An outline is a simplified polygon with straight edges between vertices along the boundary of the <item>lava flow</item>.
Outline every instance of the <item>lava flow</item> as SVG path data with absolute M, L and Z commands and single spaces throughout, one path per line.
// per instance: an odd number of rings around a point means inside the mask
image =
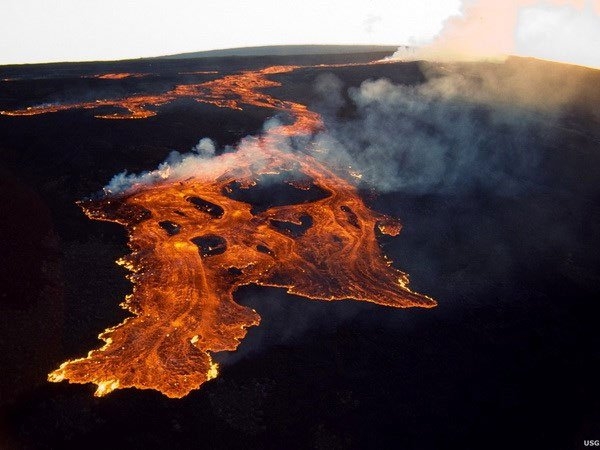
M 213 104 L 220 107 L 240 109 L 242 104 L 276 109 L 282 111 L 293 111 L 302 122 L 305 131 L 309 132 L 313 122 L 319 120 L 317 114 L 309 111 L 304 105 L 279 100 L 256 90 L 262 88 L 281 86 L 280 83 L 266 79 L 267 75 L 289 72 L 298 68 L 297 66 L 273 66 L 261 70 L 244 72 L 198 84 L 181 84 L 166 92 L 158 94 L 138 95 L 116 99 L 101 99 L 78 103 L 48 103 L 17 110 L 1 110 L 0 114 L 10 116 L 30 116 L 77 109 L 115 108 L 124 112 L 96 115 L 95 118 L 108 119 L 143 119 L 157 115 L 155 109 L 181 98 L 191 98 L 199 102 Z M 117 76 L 130 74 L 108 74 Z M 105 73 L 97 77 L 107 77 Z
M 103 74 L 100 74 L 91 76 L 91 78 L 103 79 L 112 80 L 119 80 L 129 78 L 141 78 L 147 76 L 147 74 L 137 73 L 107 73 Z
M 74 383 L 96 383 L 96 395 L 101 396 L 117 388 L 155 389 L 170 397 L 182 397 L 217 375 L 218 369 L 211 356 L 213 352 L 235 350 L 249 327 L 257 325 L 260 320 L 258 312 L 235 303 L 233 295 L 238 287 L 251 284 L 285 288 L 287 292 L 312 299 L 329 300 L 355 299 L 393 307 L 432 307 L 437 304 L 432 298 L 410 291 L 406 274 L 394 268 L 382 253 L 377 241 L 377 232 L 396 236 L 402 227 L 396 220 L 369 210 L 352 184 L 324 165 L 309 152 L 282 151 L 278 144 L 285 136 L 312 133 L 322 126 L 320 117 L 300 104 L 278 100 L 258 90 L 276 83 L 265 78 L 270 74 L 293 70 L 295 67 L 273 67 L 229 76 L 199 85 L 175 88 L 173 96 L 189 94 L 197 100 L 235 109 L 247 104 L 286 111 L 296 119 L 293 123 L 272 130 L 265 136 L 250 140 L 233 152 L 200 161 L 192 177 L 165 176 L 152 184 L 141 184 L 121 193 L 79 203 L 91 219 L 118 222 L 127 228 L 131 253 L 118 262 L 132 271 L 133 292 L 121 305 L 134 315 L 99 336 L 106 344 L 83 358 L 65 362 L 48 376 L 51 381 L 69 380 Z M 255 190 L 268 185 L 269 201 L 259 205 L 253 199 L 262 196 Z

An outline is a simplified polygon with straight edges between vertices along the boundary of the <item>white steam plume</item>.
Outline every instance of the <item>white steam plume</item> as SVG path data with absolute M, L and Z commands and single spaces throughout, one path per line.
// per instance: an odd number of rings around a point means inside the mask
M 462 16 L 448 18 L 440 33 L 431 44 L 422 47 L 413 52 L 408 52 L 405 47 L 400 47 L 391 59 L 416 60 L 458 61 L 489 59 L 498 60 L 510 55 L 530 56 L 545 59 L 600 68 L 600 0 L 506 0 L 501 2 L 496 0 L 463 0 Z
M 349 120 L 340 121 L 335 113 L 325 113 L 326 131 L 317 136 L 317 145 L 331 164 L 353 168 L 362 174 L 363 180 L 380 191 L 392 191 L 416 194 L 438 193 L 445 194 L 462 194 L 483 189 L 495 195 L 510 196 L 543 187 L 545 174 L 540 168 L 543 149 L 553 148 L 558 135 L 565 132 L 563 118 L 573 108 L 600 120 L 600 94 L 582 90 L 582 85 L 594 88 L 587 78 L 595 72 L 591 70 L 513 58 L 502 64 L 484 63 L 421 64 L 428 81 L 418 85 L 397 85 L 385 79 L 363 81 L 359 88 L 350 88 L 348 94 L 355 108 Z M 342 81 L 334 83 L 329 74 L 325 80 L 327 87 L 336 86 L 344 90 Z M 330 93 L 328 97 L 337 98 L 338 94 Z
M 201 139 L 188 153 L 181 153 L 177 151 L 172 151 L 163 163 L 159 164 L 157 169 L 137 174 L 131 174 L 124 171 L 114 176 L 103 190 L 105 195 L 116 195 L 131 192 L 144 187 L 167 181 L 171 182 L 184 180 L 190 177 L 212 179 L 215 173 L 221 173 L 236 166 L 240 162 L 232 155 L 236 150 L 248 151 L 247 154 L 252 156 L 252 166 L 260 167 L 262 155 L 258 137 L 248 136 L 240 141 L 235 147 L 227 146 L 217 155 L 215 142 L 211 139 L 206 137 Z M 266 121 L 263 127 L 263 133 L 273 144 L 283 151 L 291 151 L 291 142 L 289 138 L 271 131 L 281 125 L 277 118 L 273 118 Z

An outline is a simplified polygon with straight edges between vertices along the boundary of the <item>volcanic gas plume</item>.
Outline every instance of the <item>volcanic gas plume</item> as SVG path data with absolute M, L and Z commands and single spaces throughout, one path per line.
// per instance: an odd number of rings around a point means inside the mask
M 392 59 L 416 59 L 446 61 L 457 60 L 504 59 L 509 55 L 527 56 L 596 68 L 600 68 L 600 53 L 596 50 L 600 44 L 600 0 L 505 0 L 501 2 L 494 0 L 462 0 L 462 15 L 448 18 L 439 35 L 429 44 L 417 49 L 399 48 Z
M 232 296 L 238 287 L 251 284 L 286 288 L 287 292 L 313 299 L 328 300 L 351 299 L 396 307 L 432 307 L 437 304 L 432 298 L 410 291 L 406 274 L 394 268 L 382 253 L 377 241 L 377 233 L 397 236 L 402 226 L 394 219 L 371 211 L 363 202 L 353 184 L 315 158 L 310 147 L 298 152 L 282 150 L 279 142 L 286 137 L 311 134 L 323 126 L 320 117 L 301 104 L 276 99 L 259 90 L 279 83 L 267 79 L 268 75 L 295 70 L 293 66 L 276 66 L 229 76 L 198 85 L 179 86 L 162 96 L 134 97 L 120 101 L 111 101 L 111 105 L 120 105 L 139 117 L 148 112 L 146 105 L 159 106 L 178 97 L 187 96 L 222 107 L 241 109 L 243 105 L 259 106 L 287 112 L 294 119 L 291 124 L 277 126 L 261 137 L 246 140 L 237 150 L 195 163 L 193 175 L 184 177 L 165 168 L 132 182 L 125 191 L 109 194 L 98 200 L 87 200 L 79 203 L 91 219 L 118 222 L 127 228 L 131 253 L 118 261 L 132 272 L 133 291 L 121 305 L 134 315 L 99 336 L 106 344 L 84 358 L 67 361 L 48 376 L 50 380 L 97 384 L 96 395 L 101 396 L 117 388 L 155 389 L 170 397 L 182 397 L 218 374 L 210 353 L 236 349 L 247 328 L 259 324 L 260 318 L 256 311 L 236 303 Z M 274 178 L 280 187 L 269 186 L 273 193 L 284 192 L 283 201 L 275 195 L 259 206 L 252 199 L 253 191 Z M 83 108 L 95 107 L 96 103 L 76 105 Z

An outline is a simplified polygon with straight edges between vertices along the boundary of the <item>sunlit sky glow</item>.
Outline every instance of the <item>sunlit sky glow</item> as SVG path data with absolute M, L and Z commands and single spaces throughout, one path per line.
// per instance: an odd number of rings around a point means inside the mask
M 0 64 L 68 61 L 111 60 L 236 47 L 295 44 L 349 44 L 426 45 L 432 42 L 438 53 L 511 53 L 600 67 L 600 0 L 374 0 L 348 1 L 304 0 L 300 2 L 283 2 L 279 0 L 256 0 L 249 2 L 234 0 L 144 0 L 0 0 Z
M 443 22 L 448 16 L 459 12 L 460 0 L 437 0 L 416 3 L 409 0 L 367 0 L 359 2 L 343 1 L 304 0 L 296 2 L 286 2 L 279 0 L 257 0 L 245 2 L 237 0 L 151 0 L 141 1 L 119 0 L 2 0 L 0 7 L 0 64 L 30 62 L 101 60 L 108 60 L 226 48 L 267 45 L 294 44 L 376 44 L 395 45 L 430 40 L 441 28 Z

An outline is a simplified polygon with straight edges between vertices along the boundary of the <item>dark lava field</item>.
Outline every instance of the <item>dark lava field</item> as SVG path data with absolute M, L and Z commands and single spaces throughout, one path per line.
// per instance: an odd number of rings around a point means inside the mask
M 131 289 L 126 270 L 114 262 L 128 252 L 126 230 L 117 224 L 89 220 L 75 202 L 98 193 L 118 172 L 138 173 L 156 168 L 172 151 L 189 152 L 204 136 L 213 139 L 219 152 L 248 136 L 260 134 L 266 120 L 279 115 L 272 109 L 248 106 L 238 111 L 183 98 L 152 109 L 157 115 L 140 120 L 106 120 L 94 116 L 119 112 L 115 108 L 75 109 L 29 116 L 0 115 L 0 443 L 2 449 L 65 449 L 69 448 L 188 449 L 416 449 L 481 448 L 578 449 L 586 439 L 600 439 L 600 329 L 597 303 L 600 295 L 600 71 L 524 58 L 511 58 L 499 63 L 454 63 L 400 62 L 366 65 L 386 55 L 370 54 L 211 58 L 0 66 L 0 111 L 165 93 L 177 85 L 209 81 L 229 74 L 276 65 L 304 66 L 290 72 L 268 76 L 282 85 L 265 89 L 275 98 L 301 103 L 322 116 L 326 129 L 315 139 L 327 148 L 326 163 L 351 167 L 364 175 L 357 184 L 364 202 L 373 210 L 398 218 L 404 226 L 398 237 L 379 236 L 381 248 L 400 270 L 409 273 L 412 288 L 437 300 L 438 307 L 399 309 L 352 301 L 324 302 L 286 294 L 283 289 L 248 286 L 238 289 L 234 300 L 259 312 L 262 324 L 249 330 L 237 351 L 214 355 L 220 364 L 219 376 L 177 401 L 152 390 L 122 389 L 97 399 L 92 385 L 47 382 L 47 375 L 62 363 L 103 345 L 97 335 L 130 315 L 118 306 Z M 139 77 L 95 78 L 108 72 L 145 74 Z

